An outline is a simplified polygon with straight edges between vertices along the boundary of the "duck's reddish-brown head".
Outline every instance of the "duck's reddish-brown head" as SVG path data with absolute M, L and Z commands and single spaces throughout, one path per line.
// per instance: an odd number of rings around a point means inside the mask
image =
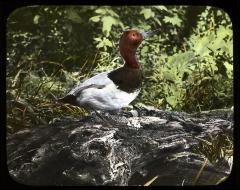
M 149 37 L 156 33 L 159 29 L 152 31 L 146 32 L 142 32 L 142 33 L 136 30 L 132 30 L 134 29 L 130 30 L 124 31 L 120 39 L 120 44 L 119 42 L 120 48 L 120 53 L 123 58 L 125 61 L 125 66 L 129 68 L 139 69 L 140 67 L 136 55 L 136 51 L 138 47 L 144 39 Z
M 125 66 L 129 67 L 130 68 L 134 68 L 138 69 L 140 66 L 136 57 L 136 51 L 139 45 L 140 45 L 144 38 L 142 34 L 136 30 L 127 30 L 126 32 L 125 30 L 120 39 L 120 44 L 119 42 L 120 48 L 120 53 L 123 58 L 125 61 Z
M 140 45 L 143 40 L 144 39 L 142 34 L 136 30 L 127 30 L 129 31 L 125 31 L 122 35 L 120 39 L 120 51 L 126 49 L 136 50 L 139 45 Z

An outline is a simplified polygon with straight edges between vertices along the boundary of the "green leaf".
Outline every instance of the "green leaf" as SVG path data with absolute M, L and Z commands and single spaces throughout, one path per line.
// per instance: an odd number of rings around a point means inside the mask
M 98 37 L 96 41 L 97 41 L 101 42 L 97 44 L 99 45 L 95 46 L 99 49 L 99 48 L 103 48 L 106 49 L 106 47 L 112 47 L 113 46 L 111 41 L 108 39 L 104 37 L 103 40 L 99 38 Z
M 94 16 L 90 18 L 89 21 L 95 22 L 99 22 L 100 18 L 100 16 Z
M 116 19 L 112 18 L 114 17 L 109 16 L 106 16 L 102 17 L 102 22 L 103 24 L 102 31 L 107 34 L 105 35 L 108 37 L 112 27 L 112 25 L 118 24 L 117 23 Z
M 102 40 L 96 47 L 97 49 L 98 47 L 98 49 L 103 47 L 104 46 L 104 42 Z
M 99 42 L 103 40 L 100 38 L 94 38 L 95 41 L 99 41 Z
M 166 100 L 172 107 L 176 107 L 177 103 L 177 101 L 175 97 L 176 96 L 168 96 L 167 98 L 166 96 Z
M 211 81 L 212 77 L 206 76 L 207 77 L 204 77 L 200 80 L 204 81 L 207 80 Z
M 175 81 L 175 77 L 173 73 L 169 71 L 165 71 L 164 70 L 163 75 L 165 79 L 165 80 L 173 82 Z
M 105 46 L 112 47 L 112 43 L 109 39 L 105 38 L 104 37 L 103 42 Z
M 139 13 L 142 14 L 143 14 L 146 20 L 147 19 L 148 19 L 155 16 L 155 14 L 152 10 L 148 8 L 149 9 L 144 9 Z
M 199 36 L 196 37 L 195 40 L 194 48 L 197 54 L 203 56 L 201 57 L 208 55 L 210 52 L 209 47 L 212 42 L 215 38 L 214 34 L 212 32 L 210 35 L 201 37 Z
M 39 15 L 35 15 L 34 20 L 33 18 L 33 23 L 36 24 L 40 23 L 39 22 L 40 15 L 39 17 Z
M 146 55 L 149 50 L 148 46 L 144 46 L 141 50 L 141 55 L 144 56 Z
M 168 11 L 168 9 L 164 6 L 153 6 L 156 8 L 160 10 L 163 10 Z
M 100 14 L 105 15 L 106 13 L 107 12 L 105 8 L 98 8 L 100 9 L 96 9 L 95 12 L 96 13 Z
M 109 14 L 110 15 L 114 17 L 115 17 L 119 18 L 119 15 L 112 10 L 111 9 L 107 9 L 107 11 Z
M 182 20 L 178 18 L 179 17 L 175 15 L 174 17 L 165 16 L 163 20 L 167 23 L 171 23 L 173 25 L 179 26 L 180 28 Z
M 229 62 L 224 62 L 224 65 L 227 70 L 228 75 L 229 74 L 232 74 L 233 69 L 233 65 L 228 63 Z
M 152 18 L 157 22 L 160 27 L 162 25 L 160 21 L 157 17 Z
M 222 15 L 222 11 L 218 10 L 217 12 L 217 16 L 221 16 Z
M 78 23 L 79 23 L 79 24 L 83 22 L 83 20 L 78 14 L 75 10 L 69 10 L 68 13 L 67 18 L 73 22 Z

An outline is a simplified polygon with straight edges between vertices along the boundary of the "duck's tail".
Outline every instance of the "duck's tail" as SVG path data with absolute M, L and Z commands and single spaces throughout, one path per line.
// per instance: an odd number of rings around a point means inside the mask
M 76 96 L 75 96 L 71 94 L 70 95 L 66 95 L 65 97 L 57 99 L 57 102 L 61 103 L 65 103 L 69 104 L 74 105 L 76 106 L 77 104 L 76 100 Z

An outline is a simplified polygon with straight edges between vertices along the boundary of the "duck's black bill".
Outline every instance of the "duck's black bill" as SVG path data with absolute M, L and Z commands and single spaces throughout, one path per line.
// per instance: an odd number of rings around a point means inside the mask
M 160 28 L 152 31 L 144 32 L 141 33 L 144 38 L 145 39 L 150 37 L 154 35 L 155 34 L 157 34 L 160 30 Z

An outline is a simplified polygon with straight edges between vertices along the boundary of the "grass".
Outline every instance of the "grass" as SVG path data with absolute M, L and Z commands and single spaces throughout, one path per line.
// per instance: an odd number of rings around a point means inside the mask
M 228 162 L 228 166 L 229 165 L 228 161 L 233 155 L 233 137 L 229 136 L 225 134 L 220 134 L 213 136 L 209 136 L 208 138 L 204 139 L 196 138 L 200 141 L 199 142 L 198 146 L 194 147 L 194 152 L 205 156 L 216 168 L 220 168 L 225 167 Z

